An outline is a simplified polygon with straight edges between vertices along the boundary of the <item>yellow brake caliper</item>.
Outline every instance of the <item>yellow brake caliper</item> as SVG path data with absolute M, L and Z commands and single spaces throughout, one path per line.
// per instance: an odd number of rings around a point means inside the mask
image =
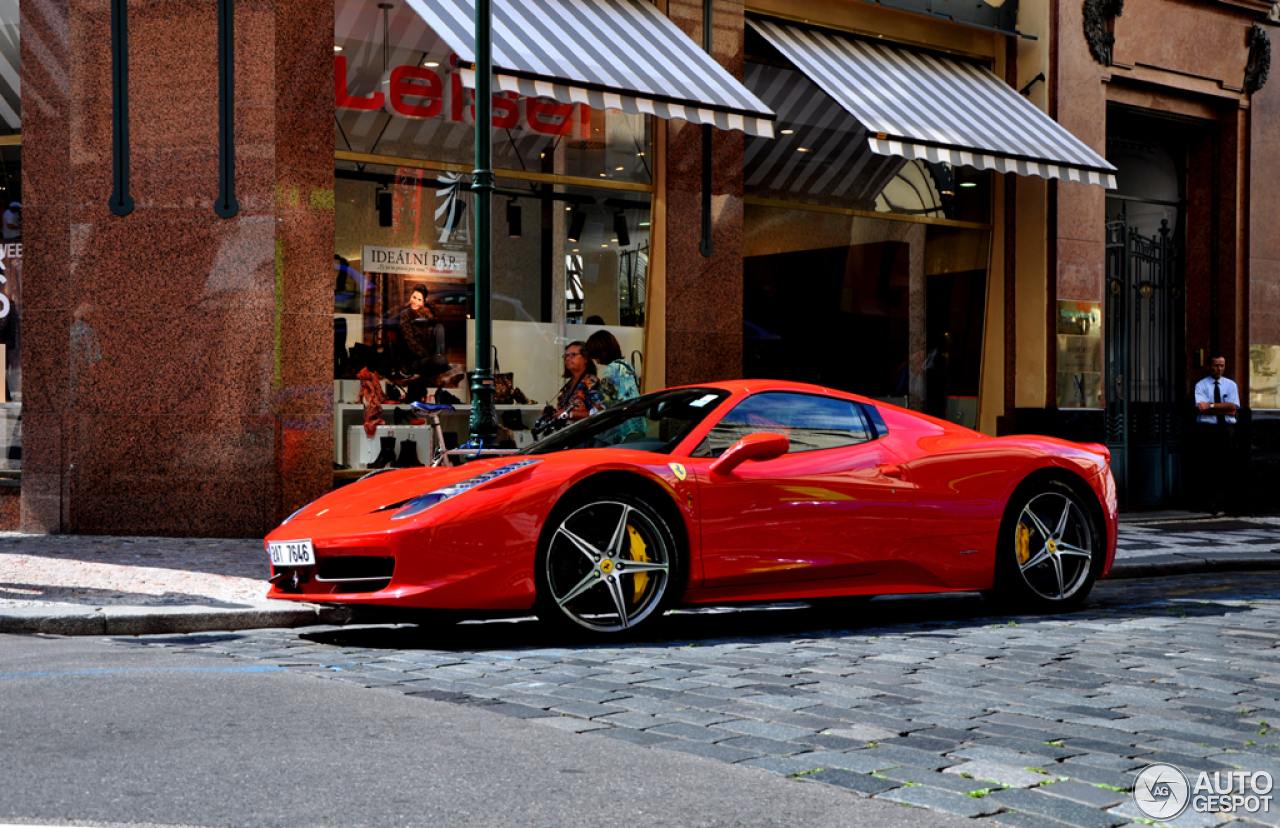
M 1030 528 L 1020 522 L 1017 531 L 1017 547 L 1016 551 L 1018 562 L 1023 565 L 1027 563 L 1031 556 L 1029 545 L 1030 534 Z
M 641 562 L 648 562 L 647 547 L 640 535 L 629 523 L 627 529 L 630 542 L 630 554 L 631 560 Z M 646 572 L 637 572 L 633 574 L 634 592 L 633 602 L 639 601 L 647 584 L 649 577 Z

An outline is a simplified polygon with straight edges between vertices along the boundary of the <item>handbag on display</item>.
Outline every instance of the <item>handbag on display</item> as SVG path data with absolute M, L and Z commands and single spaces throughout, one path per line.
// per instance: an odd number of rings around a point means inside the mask
M 513 379 L 513 373 L 500 373 L 497 349 L 495 345 L 493 349 L 494 357 L 494 404 L 512 404 L 514 384 Z

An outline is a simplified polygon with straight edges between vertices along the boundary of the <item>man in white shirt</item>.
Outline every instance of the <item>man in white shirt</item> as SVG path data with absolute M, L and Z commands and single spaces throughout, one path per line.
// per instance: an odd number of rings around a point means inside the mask
M 1219 356 L 1211 359 L 1209 375 L 1196 384 L 1194 393 L 1197 410 L 1197 430 L 1205 459 L 1203 480 L 1209 511 L 1217 515 L 1223 515 L 1224 499 L 1234 473 L 1234 427 L 1240 402 L 1237 385 L 1225 376 L 1226 358 Z

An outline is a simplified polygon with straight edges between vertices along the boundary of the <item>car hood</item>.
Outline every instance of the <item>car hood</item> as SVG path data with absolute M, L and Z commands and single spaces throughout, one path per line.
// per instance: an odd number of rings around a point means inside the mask
M 426 493 L 471 479 L 484 473 L 528 458 L 504 457 L 475 461 L 459 467 L 399 469 L 376 472 L 332 492 L 309 504 L 292 516 L 289 520 L 325 520 L 347 518 L 368 514 Z

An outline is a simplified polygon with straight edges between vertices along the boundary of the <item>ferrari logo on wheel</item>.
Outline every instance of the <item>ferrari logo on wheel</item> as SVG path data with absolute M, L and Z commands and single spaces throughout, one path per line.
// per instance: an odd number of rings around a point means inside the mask
M 686 468 L 681 464 L 677 463 L 671 463 L 669 466 L 673 472 L 680 481 L 684 481 L 687 476 Z
M 603 573 L 607 574 L 613 571 L 614 565 L 611 560 L 606 559 L 600 563 L 600 569 Z

